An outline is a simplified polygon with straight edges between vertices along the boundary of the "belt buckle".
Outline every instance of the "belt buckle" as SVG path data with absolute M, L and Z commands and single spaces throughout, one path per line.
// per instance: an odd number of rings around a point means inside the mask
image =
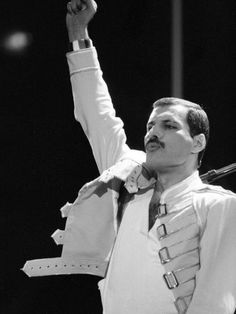
M 171 261 L 171 259 L 168 248 L 166 247 L 164 247 L 160 249 L 159 252 L 158 252 L 161 263 L 164 264 L 169 263 L 167 262 Z
M 156 217 L 161 217 L 167 215 L 167 208 L 166 204 L 158 204 L 157 209 L 157 213 Z
M 165 224 L 162 224 L 158 226 L 157 229 L 157 233 L 159 240 L 160 240 L 167 236 L 167 232 Z
M 173 289 L 179 286 L 179 283 L 177 278 L 173 271 L 169 272 L 168 272 L 163 275 L 163 276 L 168 288 L 171 289 Z

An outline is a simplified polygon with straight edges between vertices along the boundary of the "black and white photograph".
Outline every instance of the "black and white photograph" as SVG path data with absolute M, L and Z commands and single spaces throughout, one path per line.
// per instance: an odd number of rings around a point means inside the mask
M 101 0 L 40 1 L 32 0 L 18 1 L 0 2 L 0 88 L 1 92 L 0 121 L 2 143 L 1 148 L 1 235 L 0 314 L 236 314 L 236 92 L 235 49 L 236 27 L 236 2 L 232 0 L 129 0 L 125 1 Z

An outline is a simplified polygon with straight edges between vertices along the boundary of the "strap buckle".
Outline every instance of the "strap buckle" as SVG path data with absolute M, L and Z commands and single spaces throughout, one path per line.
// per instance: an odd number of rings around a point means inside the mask
M 160 249 L 159 252 L 158 252 L 161 263 L 164 264 L 169 263 L 167 262 L 171 261 L 171 259 L 168 248 L 166 247 L 164 247 Z
M 157 231 L 158 239 L 160 240 L 167 236 L 167 232 L 165 224 L 162 224 L 157 227 Z
M 179 286 L 179 283 L 177 278 L 174 272 L 172 271 L 170 272 L 168 272 L 163 275 L 163 277 L 166 283 L 168 288 L 171 289 L 173 289 Z
M 167 215 L 167 208 L 166 204 L 161 204 L 159 203 L 157 207 L 157 212 L 156 217 L 159 217 L 157 218 Z

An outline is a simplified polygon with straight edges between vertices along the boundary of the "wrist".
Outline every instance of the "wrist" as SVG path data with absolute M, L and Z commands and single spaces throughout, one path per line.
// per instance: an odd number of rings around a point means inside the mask
M 69 43 L 69 45 L 68 50 L 71 51 L 78 51 L 82 49 L 86 49 L 92 47 L 93 45 L 92 40 L 88 38 L 89 39 L 83 39 L 75 40 Z
M 89 39 L 88 31 L 87 28 L 81 27 L 80 29 L 79 26 L 76 30 L 75 32 L 75 30 L 71 30 L 71 32 L 69 29 L 68 34 L 70 43 L 72 43 L 74 41 L 78 40 L 82 40 Z

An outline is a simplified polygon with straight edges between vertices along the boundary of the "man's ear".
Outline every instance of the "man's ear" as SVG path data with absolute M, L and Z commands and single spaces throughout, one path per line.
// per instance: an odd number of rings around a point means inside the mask
M 193 142 L 192 153 L 198 153 L 205 149 L 206 145 L 206 138 L 204 134 L 202 132 L 201 134 L 195 135 L 193 139 Z

